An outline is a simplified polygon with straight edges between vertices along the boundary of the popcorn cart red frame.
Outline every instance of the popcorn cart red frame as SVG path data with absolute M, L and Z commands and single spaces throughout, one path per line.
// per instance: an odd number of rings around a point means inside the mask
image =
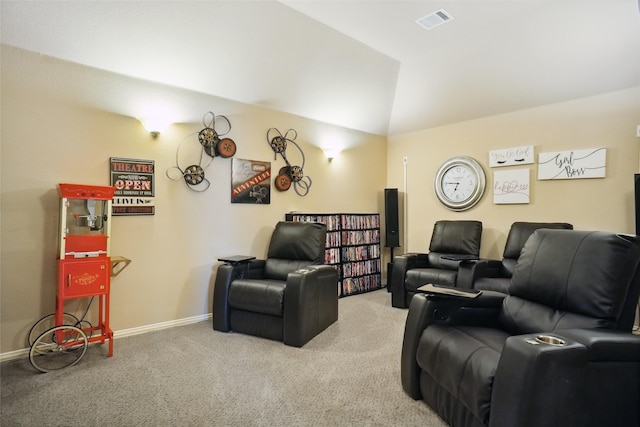
M 110 278 L 113 266 L 110 256 L 110 225 L 112 201 L 115 191 L 115 187 L 72 184 L 59 184 L 60 210 L 58 241 L 58 283 L 55 313 L 40 320 L 32 329 L 39 332 L 44 325 L 49 326 L 54 321 L 53 327 L 47 329 L 31 342 L 33 337 L 31 331 L 29 338 L 31 347 L 29 356 L 32 365 L 42 372 L 47 372 L 71 366 L 78 362 L 84 354 L 89 343 L 98 342 L 102 344 L 109 340 L 109 357 L 113 356 L 113 332 L 109 325 L 110 299 Z M 98 324 L 93 325 L 64 311 L 65 300 L 99 297 Z

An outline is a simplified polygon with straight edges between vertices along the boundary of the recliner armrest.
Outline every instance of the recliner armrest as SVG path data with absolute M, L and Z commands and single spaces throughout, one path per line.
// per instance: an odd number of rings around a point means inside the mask
M 505 277 L 502 263 L 500 260 L 488 259 L 480 259 L 478 260 L 467 260 L 461 261 L 458 267 L 458 275 L 456 283 L 456 286 L 468 289 L 472 289 L 475 280 L 482 277 Z
M 414 268 L 424 268 L 429 266 L 428 254 L 422 253 L 405 253 L 394 258 L 391 277 L 391 282 L 387 285 L 391 291 L 392 303 L 392 307 L 402 308 L 406 308 L 407 304 L 405 300 L 405 291 L 404 284 L 407 271 Z
M 422 398 L 419 383 L 420 370 L 416 360 L 416 354 L 421 335 L 429 325 L 434 323 L 457 324 L 470 324 L 478 326 L 487 326 L 495 324 L 505 295 L 498 292 L 484 291 L 476 298 L 441 297 L 427 296 L 423 294 L 416 294 L 411 301 L 406 321 L 401 356 L 401 380 L 404 391 L 415 399 Z
M 402 263 L 406 263 L 407 269 L 428 267 L 429 263 L 427 253 L 405 253 L 394 258 L 394 264 L 397 262 Z
M 338 272 L 334 267 L 327 265 L 310 265 L 290 273 L 287 278 L 286 285 L 286 291 L 284 295 L 283 332 L 283 342 L 288 345 L 301 347 L 338 318 L 338 299 L 337 294 Z
M 548 425 L 586 425 L 584 419 L 587 408 L 578 408 L 574 406 L 581 400 L 576 398 L 582 385 L 581 378 L 587 377 L 587 352 L 584 346 L 575 342 L 568 342 L 562 347 L 546 344 L 535 344 L 535 334 L 510 337 L 506 340 L 494 378 L 489 425 L 493 427 Z
M 214 286 L 213 305 L 213 329 L 226 332 L 230 331 L 229 308 L 228 302 L 229 286 L 233 280 L 241 278 L 248 278 L 257 279 L 262 277 L 265 263 L 265 260 L 258 260 L 254 259 L 247 262 L 233 264 L 227 263 L 220 265 L 217 270 Z
M 566 329 L 548 333 L 514 336 L 507 338 L 494 378 L 490 419 L 489 426 L 494 427 L 548 425 L 565 425 L 598 426 L 610 424 L 614 420 L 615 425 L 640 425 L 640 411 L 637 404 L 640 399 L 640 390 L 637 383 L 640 373 L 640 337 L 627 332 L 591 329 Z M 539 343 L 535 338 L 541 335 L 549 335 L 564 341 L 561 345 Z
M 568 329 L 555 331 L 553 335 L 581 343 L 588 349 L 589 357 L 589 361 L 594 362 L 627 362 L 640 363 L 640 335 L 635 335 L 631 333 L 623 331 L 596 329 Z

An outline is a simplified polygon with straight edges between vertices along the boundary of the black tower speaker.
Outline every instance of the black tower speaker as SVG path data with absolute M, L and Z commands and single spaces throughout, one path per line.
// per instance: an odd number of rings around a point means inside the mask
M 635 202 L 635 221 L 636 235 L 640 235 L 640 174 L 634 174 L 634 186 L 635 192 L 634 190 L 635 198 L 634 196 Z
M 385 247 L 395 248 L 400 246 L 399 220 L 398 207 L 398 189 L 388 189 L 383 190 L 385 191 Z

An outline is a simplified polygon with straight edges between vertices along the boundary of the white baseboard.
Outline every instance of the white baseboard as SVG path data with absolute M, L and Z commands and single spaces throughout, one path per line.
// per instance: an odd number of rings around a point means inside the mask
M 9 352 L 1 353 L 0 354 L 0 363 L 6 361 L 20 358 L 24 357 L 28 357 L 29 353 L 29 348 L 25 348 L 27 349 L 22 349 Z
M 199 322 L 208 320 L 212 318 L 212 313 L 180 319 L 132 328 L 114 331 L 114 339 L 122 338 L 170 328 Z M 0 363 L 2 362 L 29 356 L 29 348 L 28 348 L 2 353 L 0 353 Z
M 167 329 L 172 327 L 181 326 L 207 320 L 212 318 L 212 312 L 207 314 L 201 315 L 159 323 L 132 328 L 116 331 L 114 331 L 114 338 L 122 338 L 150 332 L 160 330 Z

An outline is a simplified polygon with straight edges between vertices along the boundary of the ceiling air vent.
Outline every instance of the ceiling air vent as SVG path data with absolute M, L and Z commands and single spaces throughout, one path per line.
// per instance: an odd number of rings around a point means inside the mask
M 415 21 L 419 25 L 427 30 L 430 30 L 440 25 L 450 21 L 454 19 L 452 15 L 443 9 L 440 9 Z

